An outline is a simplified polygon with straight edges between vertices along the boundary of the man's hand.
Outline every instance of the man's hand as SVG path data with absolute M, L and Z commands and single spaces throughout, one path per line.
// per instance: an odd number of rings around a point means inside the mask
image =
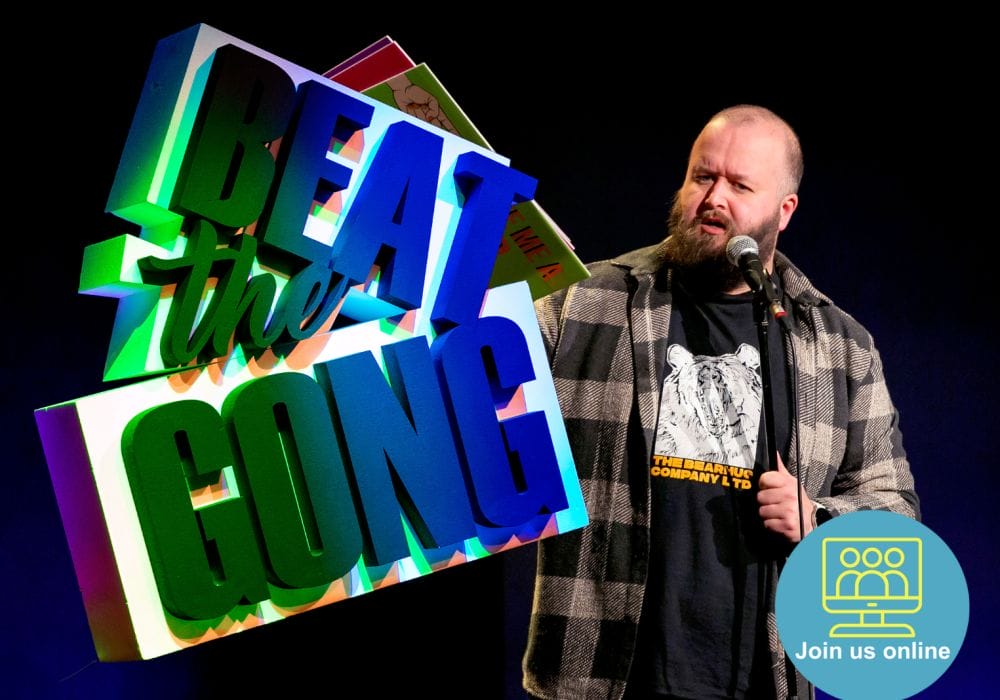
M 757 498 L 759 505 L 759 513 L 766 529 L 782 535 L 792 543 L 797 543 L 800 539 L 798 507 L 796 492 L 798 488 L 796 478 L 788 472 L 779 454 L 777 455 L 778 470 L 766 472 L 760 476 L 758 484 L 759 488 Z M 812 518 L 813 504 L 803 488 L 801 494 L 803 513 L 803 536 L 813 531 Z

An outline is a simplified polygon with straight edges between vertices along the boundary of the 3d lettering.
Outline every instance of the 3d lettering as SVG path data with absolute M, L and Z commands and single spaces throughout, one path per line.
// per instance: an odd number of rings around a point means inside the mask
M 163 40 L 155 55 L 107 207 L 142 230 L 93 245 L 86 251 L 80 291 L 119 299 L 105 379 L 146 379 L 35 412 L 99 653 L 103 659 L 150 658 L 585 525 L 586 514 L 526 282 L 487 289 L 510 207 L 533 198 L 536 183 L 494 153 L 203 25 Z
M 492 252 L 497 249 L 511 202 L 529 200 L 534 195 L 535 181 L 527 176 L 500 165 L 471 151 L 459 157 L 455 167 L 455 177 L 463 184 L 467 199 L 456 231 L 453 256 L 456 261 L 447 268 L 434 308 L 433 317 L 436 322 L 446 321 L 456 324 L 476 318 L 478 314 L 477 302 L 485 291 L 492 267 Z
M 508 403 L 518 387 L 534 378 L 523 334 L 515 324 L 504 318 L 489 317 L 455 328 L 444 335 L 434 346 L 439 354 L 440 369 L 448 387 L 470 476 L 475 484 L 477 510 L 483 520 L 497 526 L 516 525 L 542 512 L 556 512 L 568 506 L 562 489 L 551 489 L 551 485 L 558 482 L 558 469 L 543 417 L 537 413 L 528 413 L 498 422 L 494 405 Z
M 356 565 L 361 554 L 362 536 L 341 451 L 324 393 L 313 379 L 305 375 L 290 373 L 263 377 L 241 385 L 227 397 L 222 409 L 241 468 L 236 476 L 241 492 L 252 502 L 261 533 L 271 583 L 288 588 L 307 588 L 329 583 L 343 576 Z
M 241 601 L 255 603 L 268 597 L 263 570 L 256 548 L 247 546 L 254 536 L 247 502 L 241 499 L 231 499 L 195 511 L 190 504 L 190 482 L 217 480 L 222 470 L 233 462 L 223 422 L 211 406 L 197 401 L 180 401 L 152 408 L 140 414 L 127 425 L 122 437 L 125 467 L 146 541 L 156 543 L 149 549 L 150 559 L 165 607 L 178 616 L 193 619 L 218 617 Z
M 280 265 L 282 258 L 279 251 L 316 263 L 329 263 L 330 247 L 302 236 L 311 204 L 320 192 L 323 200 L 334 192 L 348 188 L 353 172 L 347 165 L 327 160 L 331 139 L 346 141 L 352 133 L 369 125 L 373 110 L 371 106 L 346 94 L 314 81 L 309 81 L 299 88 L 299 101 L 293 121 L 283 139 L 279 157 L 281 176 L 274 197 L 273 207 L 262 219 L 259 232 L 265 251 L 274 253 L 272 264 Z
M 333 247 L 333 267 L 351 279 L 362 281 L 375 263 L 383 263 L 383 277 L 379 286 L 379 296 L 408 310 L 420 307 L 432 221 L 438 170 L 441 158 L 442 138 L 406 122 L 397 122 L 388 128 Z
M 273 63 L 231 45 L 221 47 L 216 51 L 203 98 L 201 111 L 185 156 L 183 182 L 176 206 L 179 211 L 206 218 L 226 227 L 238 228 L 253 223 L 261 214 L 275 171 L 274 159 L 264 146 L 285 133 L 295 94 L 295 87 L 288 75 Z

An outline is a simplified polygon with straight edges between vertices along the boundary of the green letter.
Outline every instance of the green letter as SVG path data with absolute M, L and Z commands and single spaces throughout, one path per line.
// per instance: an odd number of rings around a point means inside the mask
M 254 222 L 261 215 L 275 170 L 275 161 L 265 145 L 284 134 L 295 97 L 295 87 L 290 77 L 277 65 L 233 45 L 226 45 L 216 50 L 194 130 L 187 150 L 183 167 L 183 184 L 179 191 L 177 206 L 180 210 L 210 219 L 225 227 L 238 228 Z
M 346 574 L 358 561 L 362 552 L 361 534 L 337 439 L 324 393 L 314 380 L 304 374 L 284 373 L 269 376 L 244 384 L 227 397 L 222 412 L 232 425 L 243 459 L 247 483 L 263 533 L 271 573 L 275 583 L 291 588 L 305 588 L 325 584 Z
M 229 498 L 194 509 L 191 491 L 217 481 L 221 470 L 234 462 L 223 420 L 212 406 L 199 401 L 185 400 L 154 407 L 131 419 L 122 436 L 122 455 L 160 596 L 165 608 L 176 617 L 198 620 L 220 617 L 241 602 L 256 603 L 269 597 L 264 571 L 245 501 L 241 498 Z

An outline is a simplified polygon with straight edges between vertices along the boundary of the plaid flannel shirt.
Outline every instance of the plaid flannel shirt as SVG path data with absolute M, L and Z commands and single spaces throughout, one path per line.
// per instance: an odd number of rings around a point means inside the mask
M 540 542 L 533 609 L 524 669 L 524 687 L 535 696 L 550 698 L 621 698 L 634 651 L 647 574 L 650 518 L 649 462 L 652 452 L 666 355 L 671 306 L 669 267 L 663 266 L 656 245 L 589 266 L 592 277 L 537 301 L 535 305 L 590 519 L 588 527 Z M 884 380 L 880 359 L 869 333 L 819 291 L 779 252 L 774 266 L 782 281 L 786 305 L 794 305 L 795 327 L 792 334 L 798 365 L 794 378 L 797 401 L 788 468 L 793 475 L 800 471 L 804 490 L 833 515 L 864 509 L 882 509 L 919 517 L 918 504 L 893 405 Z M 773 611 L 774 586 L 770 584 L 767 634 L 778 697 L 789 696 L 785 657 L 779 641 Z M 776 581 L 776 567 L 772 567 L 770 582 Z M 792 377 L 789 349 L 785 357 Z

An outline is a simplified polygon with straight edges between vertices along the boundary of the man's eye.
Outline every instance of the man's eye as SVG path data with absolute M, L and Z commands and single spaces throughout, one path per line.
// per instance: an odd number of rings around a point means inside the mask
M 696 175 L 693 178 L 694 181 L 700 184 L 711 182 L 712 179 L 711 176 L 704 174 Z
M 742 183 L 738 182 L 734 184 L 734 188 L 738 191 L 743 192 L 748 192 L 753 191 L 749 187 Z

